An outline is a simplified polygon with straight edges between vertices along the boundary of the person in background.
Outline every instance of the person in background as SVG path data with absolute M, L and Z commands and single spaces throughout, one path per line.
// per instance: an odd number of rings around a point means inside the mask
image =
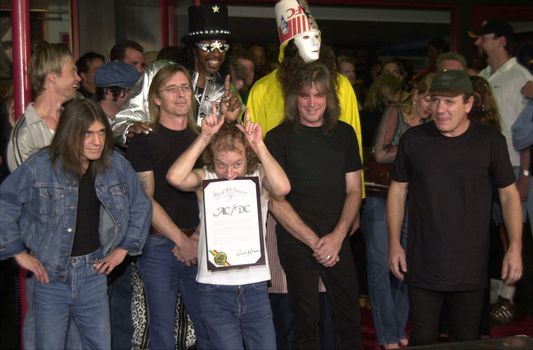
M 438 72 L 446 70 L 460 70 L 467 71 L 467 63 L 465 58 L 460 54 L 452 51 L 443 53 L 437 57 L 435 64 L 435 72 Z
M 115 268 L 108 278 L 108 289 L 110 309 L 112 344 L 112 348 L 116 350 L 131 349 L 133 331 L 131 303 L 132 299 L 131 264 L 136 260 L 128 255 L 123 262 Z M 120 61 L 114 61 L 105 64 L 98 68 L 95 75 L 95 80 L 97 88 L 95 94 L 96 100 L 106 115 L 111 124 L 115 118 L 115 116 L 127 99 L 131 90 L 137 81 L 139 75 L 134 66 Z
M 66 46 L 59 44 L 50 44 L 46 43 L 41 46 L 39 50 L 35 51 L 31 58 L 29 70 L 32 88 L 36 95 L 35 101 L 28 105 L 23 115 L 18 119 L 10 137 L 7 153 L 8 168 L 12 171 L 31 155 L 41 148 L 49 145 L 52 139 L 59 121 L 62 104 L 76 97 L 76 92 L 79 87 L 80 80 L 72 55 Z
M 421 77 L 419 81 L 415 82 L 412 90 L 407 99 L 403 101 L 398 105 L 393 105 L 385 111 L 380 123 L 375 141 L 374 148 L 375 157 L 378 162 L 387 163 L 392 163 L 396 156 L 399 139 L 404 132 L 411 127 L 422 124 L 428 121 L 431 115 L 431 103 L 430 90 L 431 84 L 434 74 L 430 73 Z
M 533 77 L 527 69 L 518 63 L 515 56 L 516 44 L 513 27 L 505 21 L 499 20 L 487 20 L 482 23 L 480 27 L 470 32 L 470 36 L 475 38 L 474 44 L 478 47 L 481 53 L 487 56 L 488 65 L 478 74 L 489 82 L 499 110 L 502 132 L 506 139 L 508 152 L 515 172 L 517 186 L 523 205 L 523 221 L 527 220 L 525 207 L 528 194 L 530 177 L 528 171 L 530 164 L 530 149 L 516 150 L 512 144 L 512 138 L 511 127 L 520 113 L 526 106 L 527 100 L 519 91 L 528 80 L 533 80 Z M 492 321 L 500 323 L 507 323 L 513 320 L 516 312 L 513 302 L 515 291 L 515 285 L 507 285 L 499 279 L 491 280 L 492 288 L 491 301 L 493 305 L 490 313 Z M 501 214 L 501 209 L 496 206 L 493 219 L 500 228 L 503 250 L 507 249 L 508 243 L 505 239 L 506 235 Z
M 258 80 L 269 73 L 270 73 L 267 66 L 267 61 L 266 52 L 265 48 L 261 45 L 257 44 L 252 45 L 247 48 L 253 58 L 254 63 L 255 67 L 255 79 Z
M 32 89 L 36 95 L 35 100 L 27 106 L 23 114 L 17 121 L 12 131 L 7 150 L 7 161 L 9 169 L 12 172 L 28 158 L 42 148 L 50 145 L 60 119 L 61 110 L 64 103 L 76 97 L 76 93 L 79 86 L 80 79 L 71 53 L 67 47 L 61 44 L 50 44 L 42 41 L 31 56 L 29 71 Z M 35 319 L 31 296 L 33 292 L 34 278 L 30 276 L 26 280 L 26 295 L 28 302 L 28 307 L 23 328 L 24 345 L 26 349 L 34 349 L 36 345 L 35 340 Z M 71 320 L 68 333 L 68 347 L 80 347 L 80 340 L 76 326 Z
M 82 94 L 85 98 L 90 98 L 96 93 L 95 76 L 96 70 L 102 65 L 104 64 L 105 60 L 104 56 L 98 53 L 94 52 L 87 52 L 80 57 L 76 62 L 78 73 L 81 79 L 80 86 L 78 92 Z
M 364 96 L 362 95 L 360 87 L 357 80 L 356 73 L 356 62 L 354 58 L 347 56 L 337 56 L 337 66 L 340 74 L 344 75 L 348 79 L 354 90 L 357 96 L 359 96 L 359 101 L 358 106 L 360 112 L 363 108 L 362 101 L 364 101 Z
M 133 65 L 140 75 L 145 71 L 144 49 L 138 42 L 131 40 L 125 40 L 116 44 L 111 48 L 110 53 L 110 62 L 119 61 Z
M 229 61 L 233 71 L 240 73 L 238 74 L 232 74 L 232 80 L 242 99 L 243 103 L 246 103 L 250 89 L 255 80 L 255 64 L 252 56 L 247 50 L 238 49 L 231 52 L 231 56 L 229 57 Z
M 450 51 L 450 46 L 448 42 L 441 37 L 436 37 L 427 42 L 427 58 L 426 67 L 425 67 L 415 74 L 412 78 L 413 81 L 417 81 L 422 76 L 428 73 L 436 73 L 436 61 L 439 55 Z
M 12 86 L 0 102 L 0 183 L 10 174 L 9 169 L 7 165 L 7 148 L 9 141 L 11 132 L 16 123 L 15 116 L 14 98 L 13 91 Z
M 385 349 L 395 349 L 409 344 L 405 330 L 409 313 L 409 306 L 407 286 L 401 281 L 391 276 L 388 262 L 389 244 L 386 217 L 386 194 L 374 193 L 369 193 L 362 208 L 361 225 L 367 249 L 367 262 L 369 294 L 372 307 L 372 313 L 378 341 Z M 379 163 L 391 164 L 394 160 L 401 135 L 411 127 L 425 123 L 430 118 L 430 103 L 429 90 L 433 77 L 433 73 L 421 77 L 419 81 L 414 83 L 414 87 L 405 101 L 389 104 L 385 109 L 380 121 L 373 148 L 375 160 Z M 402 225 L 401 247 L 406 247 L 407 239 L 407 221 L 404 217 Z M 384 74 L 376 79 L 376 82 L 389 74 Z
M 404 66 L 404 63 L 398 58 L 394 58 L 384 62 L 380 74 L 390 74 L 404 81 L 408 80 L 407 79 L 407 72 Z
M 104 111 L 111 124 L 114 120 L 116 115 L 127 100 L 130 92 L 136 84 L 139 75 L 136 69 L 131 65 L 123 62 L 113 61 L 103 65 L 95 72 L 96 96 L 96 100 Z
M 355 67 L 356 63 L 354 58 L 347 56 L 338 56 L 337 59 L 337 66 L 340 74 L 344 75 L 348 80 L 354 89 L 355 89 L 356 83 L 357 82 L 356 75 L 356 71 Z
M 501 132 L 501 124 L 496 101 L 489 83 L 483 78 L 479 76 L 471 76 L 474 93 L 474 102 L 471 111 L 467 114 L 470 120 L 481 124 L 489 126 Z
M 371 85 L 364 102 L 363 108 L 360 112 L 363 143 L 363 147 L 370 149 L 373 147 L 379 123 L 387 107 L 392 103 L 400 103 L 404 95 L 405 82 L 393 75 L 388 74 L 378 75 Z

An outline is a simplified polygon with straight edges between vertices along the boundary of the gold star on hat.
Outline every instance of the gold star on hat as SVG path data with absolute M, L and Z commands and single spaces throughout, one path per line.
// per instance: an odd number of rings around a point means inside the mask
M 213 13 L 218 13 L 220 8 L 219 6 L 215 5 L 213 6 L 212 7 Z

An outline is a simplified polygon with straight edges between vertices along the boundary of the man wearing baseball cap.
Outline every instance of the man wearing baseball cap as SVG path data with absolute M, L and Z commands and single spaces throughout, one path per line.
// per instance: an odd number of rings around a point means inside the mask
M 469 121 L 467 114 L 473 106 L 473 89 L 469 78 L 465 72 L 451 70 L 438 73 L 433 80 L 431 88 L 433 122 L 414 127 L 403 133 L 391 174 L 392 179 L 387 202 L 387 215 L 390 243 L 389 259 L 391 270 L 398 279 L 405 280 L 409 288 L 412 332 L 409 344 L 413 346 L 430 344 L 438 341 L 438 329 L 442 303 L 448 304 L 450 327 L 450 337 L 452 341 L 476 340 L 478 336 L 487 278 L 490 213 L 493 187 L 497 188 L 509 237 L 509 247 L 503 259 L 501 277 L 508 283 L 515 283 L 522 275 L 521 240 L 522 229 L 519 197 L 504 137 L 492 128 Z M 409 223 L 407 255 L 400 244 L 401 227 L 407 200 Z
M 527 104 L 527 99 L 521 94 L 520 90 L 528 80 L 533 80 L 533 77 L 526 68 L 519 64 L 514 56 L 516 47 L 513 28 L 507 22 L 500 20 L 487 20 L 481 23 L 480 28 L 469 33 L 475 40 L 475 44 L 483 54 L 486 54 L 488 66 L 478 74 L 489 82 L 498 107 L 502 128 L 502 132 L 505 137 L 510 158 L 515 174 L 517 187 L 523 204 L 523 221 L 525 221 L 525 201 L 528 195 L 530 176 L 529 172 L 530 154 L 530 149 L 519 151 L 513 147 L 511 127 Z M 514 285 L 507 285 L 498 280 L 494 280 L 492 284 L 498 286 L 498 300 L 491 308 L 490 314 L 494 321 L 504 323 L 512 321 L 514 317 L 514 308 L 512 304 L 515 289 Z M 496 225 L 500 227 L 503 236 L 504 228 L 499 208 L 495 208 L 493 218 Z
M 118 61 L 114 61 L 105 64 L 98 68 L 95 74 L 96 94 L 96 100 L 104 111 L 111 122 L 115 119 L 115 116 L 126 101 L 139 76 L 137 71 L 133 65 Z

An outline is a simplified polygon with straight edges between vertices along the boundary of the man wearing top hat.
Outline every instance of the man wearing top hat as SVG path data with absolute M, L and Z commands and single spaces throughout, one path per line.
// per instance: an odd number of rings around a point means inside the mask
M 242 105 L 237 93 L 230 82 L 229 69 L 226 69 L 226 54 L 230 46 L 229 42 L 231 34 L 228 28 L 228 11 L 226 5 L 206 4 L 190 6 L 188 10 L 189 18 L 189 32 L 181 39 L 186 46 L 180 57 L 175 57 L 174 61 L 186 67 L 191 75 L 193 82 L 194 96 L 197 106 L 197 122 L 199 126 L 203 118 L 211 112 L 211 101 L 217 102 L 217 110 L 220 114 L 220 103 L 224 103 L 230 111 L 240 110 Z M 113 127 L 113 131 L 117 142 L 125 146 L 128 137 L 141 132 L 148 133 L 152 131 L 149 124 L 148 101 L 148 90 L 151 82 L 156 73 L 164 66 L 170 62 L 166 60 L 158 60 L 148 67 L 132 92 L 130 99 L 116 117 Z M 237 119 L 237 113 L 230 113 Z
M 464 71 L 451 70 L 438 73 L 432 81 L 431 89 L 433 121 L 410 129 L 402 135 L 391 174 L 391 181 L 387 205 L 387 220 L 390 240 L 389 261 L 392 273 L 401 280 L 405 280 L 409 288 L 412 331 L 409 344 L 413 346 L 437 343 L 441 308 L 443 304 L 447 304 L 451 341 L 474 340 L 478 338 L 485 291 L 489 250 L 489 229 L 493 188 L 497 189 L 509 238 L 509 247 L 503 259 L 501 278 L 507 283 L 515 283 L 522 275 L 521 246 L 522 227 L 519 197 L 504 137 L 492 128 L 470 122 L 467 115 L 473 104 L 473 88 L 469 78 Z M 400 243 L 401 229 L 407 198 L 409 209 L 408 245 L 406 254 Z

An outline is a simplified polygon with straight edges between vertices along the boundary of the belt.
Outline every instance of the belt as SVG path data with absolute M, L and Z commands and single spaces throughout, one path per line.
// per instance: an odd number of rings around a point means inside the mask
M 193 235 L 196 232 L 196 228 L 180 228 L 180 229 L 183 233 L 189 237 Z M 165 235 L 158 231 L 152 226 L 151 225 L 149 233 L 152 234 L 150 235 L 166 237 Z

